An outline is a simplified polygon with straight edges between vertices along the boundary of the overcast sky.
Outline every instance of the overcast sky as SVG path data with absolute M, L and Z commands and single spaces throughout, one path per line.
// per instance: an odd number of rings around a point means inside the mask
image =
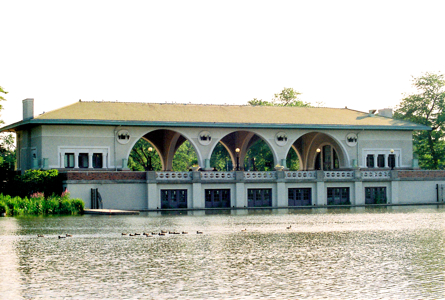
M 35 115 L 83 100 L 162 103 L 168 102 L 219 104 L 245 104 L 253 98 L 268 100 L 285 87 L 291 87 L 302 93 L 301 100 L 315 104 L 320 101 L 329 107 L 346 107 L 363 111 L 396 106 L 405 94 L 413 92 L 411 85 L 412 76 L 417 77 L 426 72 L 445 72 L 445 23 L 444 19 L 445 1 L 374 1 L 241 1 L 147 1 L 78 1 L 40 1 L 0 0 L 0 85 L 8 92 L 1 118 L 8 124 L 22 119 L 21 101 L 26 98 L 35 98 Z

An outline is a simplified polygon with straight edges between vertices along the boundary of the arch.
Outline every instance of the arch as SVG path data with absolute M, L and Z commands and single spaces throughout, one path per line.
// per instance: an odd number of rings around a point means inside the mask
M 142 138 L 149 142 L 153 147 L 161 159 L 161 162 L 163 170 L 171 170 L 173 163 L 173 158 L 176 152 L 181 145 L 187 140 L 193 147 L 197 157 L 199 166 L 203 163 L 202 156 L 197 145 L 193 141 L 187 134 L 175 130 L 167 129 L 161 129 L 157 128 L 157 129 L 150 130 L 139 136 L 139 138 L 134 141 L 126 154 L 127 160 L 132 150 L 137 142 Z
M 323 132 L 312 131 L 304 134 L 297 138 L 289 147 L 289 151 L 291 147 L 298 150 L 297 153 L 299 154 L 300 164 L 300 168 L 304 170 L 313 170 L 315 165 L 316 151 L 317 148 L 322 147 L 326 145 L 330 145 L 335 151 L 338 156 L 339 162 L 339 168 L 346 168 L 350 167 L 349 162 L 349 157 L 347 152 L 342 143 L 336 138 L 330 134 Z
M 227 150 L 234 166 L 237 165 L 237 159 L 239 159 L 239 165 L 240 169 L 244 169 L 244 160 L 246 156 L 248 150 L 252 145 L 254 143 L 260 139 L 267 145 L 270 150 L 272 154 L 273 160 L 273 164 L 276 164 L 278 160 L 276 150 L 269 140 L 260 133 L 254 130 L 234 130 L 229 132 L 216 141 L 212 147 L 210 152 L 210 156 L 211 156 L 217 144 L 221 143 Z M 236 153 L 236 148 L 239 148 L 240 150 L 239 154 Z

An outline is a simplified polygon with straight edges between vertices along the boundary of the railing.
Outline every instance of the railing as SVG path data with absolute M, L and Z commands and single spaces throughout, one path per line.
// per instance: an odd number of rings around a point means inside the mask
M 390 178 L 390 171 L 362 171 L 362 178 L 376 179 L 385 178 Z
M 201 179 L 206 180 L 234 180 L 235 178 L 235 173 L 233 172 L 219 172 L 211 171 L 209 172 L 201 172 Z
M 288 179 L 316 179 L 316 171 L 285 171 L 285 178 Z
M 254 172 L 247 171 L 249 172 L 244 172 L 244 178 L 247 179 L 253 180 L 270 179 L 276 179 L 276 172 L 274 171 L 263 171 L 265 172 L 257 171 L 252 171 Z
M 192 172 L 156 172 L 156 179 L 159 180 L 191 180 L 192 178 Z
M 332 178 L 336 179 L 349 178 L 354 178 L 354 171 L 325 171 L 324 174 L 324 178 Z

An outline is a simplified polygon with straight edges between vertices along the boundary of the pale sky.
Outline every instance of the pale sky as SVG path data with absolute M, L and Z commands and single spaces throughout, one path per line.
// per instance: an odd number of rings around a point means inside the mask
M 401 1 L 241 1 L 147 1 L 89 1 L 0 0 L 0 85 L 8 92 L 1 118 L 8 124 L 22 120 L 21 101 L 26 98 L 35 98 L 35 115 L 71 104 L 79 100 L 162 103 L 167 102 L 215 104 L 245 104 L 253 98 L 270 100 L 285 87 L 291 87 L 302 93 L 301 100 L 312 103 L 321 102 L 328 107 L 346 107 L 363 111 L 397 106 L 405 93 L 412 93 L 411 79 L 427 72 L 445 72 L 445 0 Z

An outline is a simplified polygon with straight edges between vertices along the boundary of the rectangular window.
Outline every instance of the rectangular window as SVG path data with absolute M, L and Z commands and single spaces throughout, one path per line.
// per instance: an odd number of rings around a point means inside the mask
M 268 207 L 272 206 L 272 189 L 248 189 L 248 207 Z
M 349 187 L 337 187 L 333 188 L 327 188 L 327 204 L 330 205 L 348 205 L 352 204 L 350 202 Z
M 366 161 L 366 166 L 369 168 L 374 168 L 374 155 L 370 154 L 368 156 L 367 154 Z
M 174 189 L 170 190 L 161 190 L 161 208 L 164 209 L 185 208 L 187 208 L 187 190 L 185 189 L 179 189 L 177 190 Z
M 377 166 L 380 168 L 384 168 L 385 166 L 385 156 L 383 154 L 379 154 L 377 157 Z
M 103 166 L 103 154 L 101 153 L 94 153 L 92 158 L 93 160 L 93 168 L 102 168 Z
M 80 153 L 78 157 L 79 163 L 79 168 L 88 168 L 89 166 L 88 157 L 88 153 Z
M 215 208 L 230 207 L 230 189 L 206 189 L 205 192 L 205 207 L 208 208 Z
M 393 169 L 396 165 L 395 163 L 396 163 L 395 155 L 394 154 L 390 154 L 388 157 L 388 166 Z
M 288 191 L 288 206 L 304 206 L 311 205 L 311 188 L 289 188 Z
M 74 168 L 74 153 L 65 153 L 64 158 L 64 167 L 67 168 Z
M 365 190 L 365 204 L 385 204 L 387 203 L 386 192 L 386 187 L 366 187 Z

